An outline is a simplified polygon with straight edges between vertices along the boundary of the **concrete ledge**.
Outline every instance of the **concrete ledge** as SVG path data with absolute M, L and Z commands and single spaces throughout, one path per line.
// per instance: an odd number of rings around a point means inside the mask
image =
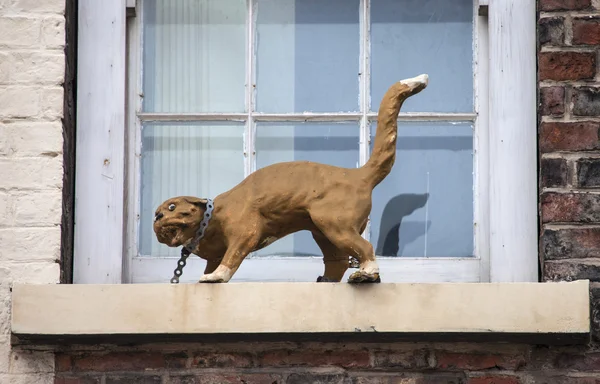
M 381 284 L 364 286 L 324 283 L 235 283 L 211 285 L 198 284 L 102 285 L 17 285 L 13 287 L 12 306 L 12 331 L 14 343 L 42 343 L 99 342 L 108 343 L 189 340 L 302 340 L 357 339 L 366 341 L 405 340 L 463 340 L 468 339 L 530 342 L 535 341 L 570 343 L 587 341 L 590 330 L 589 281 L 568 283 L 415 284 Z

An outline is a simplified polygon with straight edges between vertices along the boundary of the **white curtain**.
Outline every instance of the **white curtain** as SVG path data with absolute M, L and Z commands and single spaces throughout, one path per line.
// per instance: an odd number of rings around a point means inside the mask
M 245 46 L 246 0 L 146 0 L 144 4 L 143 88 L 145 112 L 191 113 L 196 112 L 243 112 L 245 96 Z M 167 247 L 158 243 L 152 230 L 152 220 L 155 209 L 164 200 L 174 196 L 187 195 L 212 198 L 230 188 L 243 179 L 243 123 L 219 123 L 215 122 L 187 123 L 144 123 L 142 131 L 140 254 L 150 256 L 176 256 L 180 250 Z

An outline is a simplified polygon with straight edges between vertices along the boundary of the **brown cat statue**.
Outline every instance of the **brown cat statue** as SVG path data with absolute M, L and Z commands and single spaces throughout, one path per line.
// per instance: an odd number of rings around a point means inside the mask
M 426 74 L 394 83 L 384 95 L 378 113 L 378 124 L 372 153 L 366 164 L 360 168 L 350 169 L 307 161 L 299 161 L 279 163 L 259 169 L 230 190 L 218 195 L 214 200 L 185 196 L 170 198 L 156 209 L 153 227 L 158 241 L 171 247 L 184 246 L 187 251 L 208 261 L 199 283 L 224 283 L 230 280 L 248 254 L 265 247 L 284 236 L 303 230 L 309 230 L 323 254 L 324 272 L 316 281 L 340 282 L 349 267 L 349 257 L 356 258 L 361 266 L 349 278 L 349 283 L 371 283 L 380 281 L 380 273 L 372 245 L 362 237 L 372 205 L 372 191 L 390 172 L 395 161 L 397 132 L 397 119 L 401 106 L 406 99 L 424 89 L 429 82 Z

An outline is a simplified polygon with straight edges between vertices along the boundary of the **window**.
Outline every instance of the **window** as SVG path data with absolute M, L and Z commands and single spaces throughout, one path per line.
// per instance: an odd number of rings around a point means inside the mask
M 488 17 L 478 15 L 479 2 L 471 0 L 334 0 L 326 2 L 311 0 L 230 0 L 212 1 L 138 0 L 135 15 L 126 22 L 127 71 L 126 166 L 123 174 L 124 208 L 120 256 L 125 270 L 121 282 L 167 282 L 181 251 L 158 244 L 151 229 L 154 208 L 169 197 L 185 194 L 211 198 L 229 189 L 255 170 L 280 161 L 309 160 L 351 168 L 361 166 L 368 158 L 376 124 L 376 113 L 383 93 L 393 82 L 423 73 L 430 74 L 430 87 L 404 104 L 399 119 L 397 159 L 391 174 L 374 190 L 370 224 L 364 234 L 376 249 L 384 281 L 490 281 L 490 252 L 495 234 L 489 219 L 495 206 L 491 170 L 495 163 L 495 147 L 490 144 L 491 127 L 488 123 L 488 101 L 494 98 L 489 92 L 494 69 L 488 67 Z M 300 232 L 278 241 L 246 259 L 232 281 L 314 281 L 322 271 L 321 253 L 308 232 Z M 202 259 L 190 258 L 181 281 L 197 281 L 203 269 Z

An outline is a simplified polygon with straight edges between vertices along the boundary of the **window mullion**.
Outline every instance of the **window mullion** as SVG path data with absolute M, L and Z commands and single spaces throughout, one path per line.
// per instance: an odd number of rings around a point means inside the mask
M 370 147 L 370 123 L 369 119 L 370 105 L 370 20 L 370 0 L 361 0 L 360 7 L 360 21 L 361 25 L 360 40 L 360 80 L 359 84 L 361 120 L 360 125 L 359 166 L 365 165 L 369 157 Z M 370 240 L 370 214 L 366 227 L 362 235 L 366 240 Z
M 368 159 L 369 155 L 370 131 L 369 123 L 370 101 L 370 68 L 369 64 L 370 48 L 370 14 L 369 7 L 370 0 L 361 0 L 360 20 L 361 24 L 360 65 L 360 81 L 359 83 L 361 120 L 360 131 L 360 154 L 359 165 L 364 165 Z
M 244 153 L 245 159 L 245 175 L 246 177 L 256 170 L 256 125 L 253 116 L 255 108 L 256 91 L 255 80 L 255 62 L 256 58 L 255 35 L 256 17 L 255 0 L 247 0 L 247 34 L 246 83 L 246 109 L 247 115 Z
M 256 124 L 251 115 L 246 123 L 247 137 L 245 149 L 245 175 L 246 177 L 255 171 L 256 171 Z

